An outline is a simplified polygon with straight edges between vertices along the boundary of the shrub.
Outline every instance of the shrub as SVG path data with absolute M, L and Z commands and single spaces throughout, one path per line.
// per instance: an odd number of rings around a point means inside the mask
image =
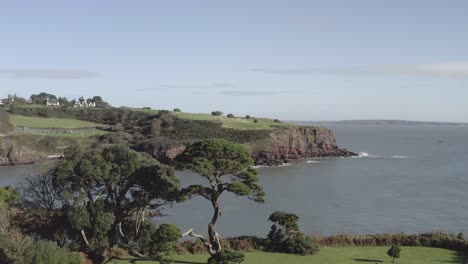
M 151 110 L 151 107 L 144 107 L 141 109 L 150 110 Z
M 85 262 L 81 255 L 74 253 L 68 251 L 55 245 L 54 243 L 42 240 L 35 241 L 30 237 L 13 230 L 12 231 L 0 234 L 0 263 L 44 264 L 81 264 Z
M 252 117 L 250 115 L 246 115 L 245 118 L 246 119 L 250 119 Z
M 229 118 L 235 118 L 235 116 L 231 113 L 226 116 Z
M 241 263 L 245 260 L 245 256 L 243 253 L 231 251 L 224 251 L 220 253 L 209 258 L 207 263 L 210 264 L 234 264 Z
M 223 112 L 221 111 L 215 111 L 211 112 L 211 115 L 216 116 L 222 116 L 223 114 Z
M 152 238 L 150 252 L 150 256 L 155 259 L 163 263 L 162 261 L 168 261 L 167 257 L 174 251 L 176 242 L 182 237 L 180 229 L 177 226 L 168 224 L 163 224 L 153 233 Z M 170 262 L 163 262 L 166 263 L 172 263 Z
M 180 112 L 182 111 L 178 108 L 174 108 L 173 111 L 174 112 Z
M 305 236 L 300 232 L 298 224 L 299 217 L 294 214 L 281 211 L 276 211 L 270 215 L 269 220 L 273 222 L 271 229 L 267 237 L 267 247 L 268 251 L 292 254 L 303 255 L 311 255 L 318 252 L 318 248 L 311 239 Z
M 396 246 L 392 246 L 387 252 L 387 256 L 388 255 L 393 258 L 392 262 L 395 263 L 395 259 L 400 257 L 401 248 L 399 246 L 395 245 Z
M 258 119 L 254 119 L 253 121 L 254 123 L 258 123 L 260 121 Z
M 274 119 L 275 124 L 276 123 L 280 123 L 280 120 L 278 119 Z

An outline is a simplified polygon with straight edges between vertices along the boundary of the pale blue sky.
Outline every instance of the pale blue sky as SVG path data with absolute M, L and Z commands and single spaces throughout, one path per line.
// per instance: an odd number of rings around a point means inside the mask
M 101 95 L 114 105 L 143 106 L 164 109 L 180 108 L 185 111 L 204 112 L 219 110 L 240 115 L 268 116 L 291 120 L 398 119 L 450 121 L 468 122 L 468 1 L 391 0 L 343 1 L 301 1 L 297 0 L 281 1 L 197 1 L 193 0 L 149 1 L 88 0 L 78 1 L 45 1 L 0 0 L 0 97 L 12 92 L 24 96 L 43 91 L 71 98 L 82 96 Z

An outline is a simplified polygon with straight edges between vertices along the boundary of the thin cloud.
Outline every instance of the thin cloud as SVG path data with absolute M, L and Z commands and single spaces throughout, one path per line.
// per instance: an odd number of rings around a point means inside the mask
M 451 77 L 468 77 L 468 63 L 442 63 L 438 64 L 418 64 L 396 65 L 359 66 L 343 68 L 259 68 L 251 69 L 251 71 L 268 74 L 283 75 L 299 75 L 322 74 L 358 75 L 397 75 L 420 76 Z
M 75 69 L 55 69 L 33 68 L 13 68 L 11 69 L 0 69 L 0 77 L 6 77 L 16 79 L 33 79 L 37 78 L 48 79 L 81 79 L 94 78 L 98 76 L 98 73 L 91 71 L 87 70 Z
M 158 91 L 165 90 L 186 89 L 203 89 L 224 88 L 230 88 L 234 86 L 233 84 L 225 82 L 212 82 L 214 83 L 202 84 L 203 85 L 197 84 L 162 84 L 156 87 L 144 88 L 137 89 L 136 91 L 142 92 L 147 91 Z
M 227 96 L 268 96 L 282 94 L 300 94 L 304 92 L 299 90 L 281 91 L 274 91 L 256 90 L 258 91 L 252 90 L 223 90 L 225 91 L 220 91 L 219 94 Z

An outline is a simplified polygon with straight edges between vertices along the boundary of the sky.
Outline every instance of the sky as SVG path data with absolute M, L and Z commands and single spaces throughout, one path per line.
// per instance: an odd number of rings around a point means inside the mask
M 421 0 L 363 0 L 337 1 L 289 0 L 279 1 L 245 0 L 227 1 L 179 0 L 163 1 L 153 0 L 125 1 L 115 0 L 47 1 L 0 0 L 0 98 L 12 93 L 26 97 L 33 93 L 48 92 L 71 99 L 99 95 L 115 106 L 151 107 L 157 109 L 179 108 L 184 111 L 206 113 L 217 110 L 238 115 L 260 116 L 291 120 L 402 119 L 411 120 L 468 122 L 468 1 L 460 0 L 443 1 Z

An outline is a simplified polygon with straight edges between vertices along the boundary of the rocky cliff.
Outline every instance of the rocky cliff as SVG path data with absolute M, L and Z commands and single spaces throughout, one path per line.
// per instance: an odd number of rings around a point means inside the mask
M 247 143 L 253 155 L 256 165 L 279 165 L 292 159 L 319 157 L 348 157 L 357 155 L 357 154 L 337 146 L 334 133 L 330 129 L 319 127 L 293 127 L 282 130 L 274 131 L 268 139 Z
M 283 128 L 272 131 L 266 138 L 243 143 L 252 153 L 254 160 L 257 165 L 267 165 L 269 166 L 280 165 L 293 159 L 317 157 L 348 157 L 357 155 L 357 154 L 337 146 L 334 133 L 330 129 L 319 127 L 292 127 L 288 128 Z M 138 148 L 141 151 L 147 152 L 162 162 L 171 162 L 180 154 L 184 152 L 186 145 L 179 143 L 174 143 L 162 146 L 148 145 Z
M 11 142 L 7 142 L 1 147 L 0 152 L 0 166 L 15 165 L 33 163 L 42 160 L 47 159 L 47 154 L 37 152 L 37 151 L 24 146 L 15 146 L 9 143 Z

